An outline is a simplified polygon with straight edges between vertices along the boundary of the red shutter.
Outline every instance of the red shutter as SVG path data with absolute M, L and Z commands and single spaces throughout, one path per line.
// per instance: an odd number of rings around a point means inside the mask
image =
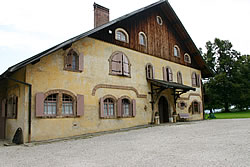
M 6 99 L 4 99 L 1 101 L 2 105 L 1 107 L 2 111 L 2 115 L 0 116 L 5 117 L 6 115 Z
M 111 73 L 113 74 L 117 74 L 121 75 L 122 73 L 122 53 L 118 52 L 120 53 L 116 53 L 113 57 L 111 61 Z
M 152 65 L 152 79 L 154 79 L 155 78 L 154 67 Z
M 102 98 L 100 98 L 100 107 L 99 105 L 100 109 L 100 118 L 104 118 L 104 99 Z
M 161 68 L 163 69 L 163 80 L 166 81 L 167 81 L 167 75 L 166 68 L 165 67 Z
M 44 94 L 42 93 L 37 93 L 36 96 L 36 117 L 42 117 L 44 114 Z
M 166 68 L 168 69 L 169 81 L 173 81 L 173 77 L 172 70 L 170 68 Z
M 132 101 L 132 107 L 133 105 L 132 110 L 132 116 L 135 117 L 136 115 L 136 100 L 134 98 Z
M 122 61 L 123 65 L 123 75 L 128 76 L 129 76 L 130 72 L 129 71 L 129 63 L 127 57 L 123 54 L 122 58 L 123 56 L 122 60 L 124 61 Z
M 84 95 L 79 95 L 78 93 L 77 98 L 77 116 L 82 116 L 84 113 Z
M 118 99 L 117 106 L 117 115 L 118 117 L 122 117 L 122 99 L 120 99 L 122 98 Z
M 84 59 L 82 52 L 79 56 L 79 71 L 83 71 Z

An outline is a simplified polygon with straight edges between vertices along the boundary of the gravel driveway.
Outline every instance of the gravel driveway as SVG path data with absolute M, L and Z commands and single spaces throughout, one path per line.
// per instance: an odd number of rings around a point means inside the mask
M 32 167 L 37 166 L 42 167 L 51 166 L 55 167 L 70 166 L 134 166 L 197 166 L 238 166 L 250 167 L 250 119 L 236 119 L 234 120 L 216 120 L 192 122 L 184 123 L 180 125 L 174 124 L 168 124 L 161 126 L 152 127 L 124 132 L 121 132 L 94 137 L 93 138 L 63 141 L 38 145 L 34 145 L 30 147 L 18 146 L 4 147 L 0 147 L 0 167 L 14 166 L 22 167 Z

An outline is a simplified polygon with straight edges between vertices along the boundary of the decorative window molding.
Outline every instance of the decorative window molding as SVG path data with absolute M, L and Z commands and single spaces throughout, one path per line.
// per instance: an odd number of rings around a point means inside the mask
M 115 39 L 126 43 L 129 43 L 129 36 L 127 32 L 123 29 L 121 28 L 117 28 L 115 31 Z
M 109 61 L 109 74 L 112 75 L 117 75 L 131 77 L 131 65 L 129 60 L 127 56 L 122 52 L 117 51 L 113 53 L 110 57 L 108 61 Z
M 135 117 L 136 115 L 136 101 L 135 99 L 131 100 L 130 97 L 126 96 L 123 96 L 119 98 L 117 104 L 118 107 L 116 108 L 118 109 L 117 114 L 118 117 L 126 118 L 127 117 Z
M 178 103 L 178 107 L 182 110 L 183 110 L 187 107 L 187 103 L 183 102 L 185 101 L 181 101 Z
M 191 64 L 191 58 L 189 54 L 185 53 L 184 56 L 184 61 Z
M 163 80 L 170 82 L 174 81 L 173 80 L 173 74 L 171 68 L 167 66 L 168 67 L 163 67 Z
M 149 79 L 154 79 L 155 77 L 154 68 L 152 64 L 151 63 L 147 63 L 145 70 L 146 68 L 146 78 Z
M 193 114 L 200 114 L 202 111 L 202 106 L 201 102 L 199 102 L 195 100 L 191 103 L 191 104 L 189 108 L 189 112 Z
M 113 95 L 107 95 L 101 98 L 100 99 L 100 118 L 115 118 L 116 116 L 117 100 Z
M 82 95 L 78 95 L 76 96 L 72 93 L 66 90 L 56 89 L 57 90 L 52 90 L 45 93 L 40 92 L 36 94 L 36 117 L 50 118 L 63 117 L 71 117 L 82 116 L 84 111 L 84 96 Z
M 159 25 L 162 25 L 163 23 L 163 21 L 161 17 L 160 16 L 156 16 L 156 20 Z
M 83 54 L 77 53 L 79 52 L 75 50 L 77 49 L 74 49 L 70 48 L 66 50 L 64 57 L 64 70 L 78 72 L 82 72 L 83 70 Z
M 176 45 L 175 44 L 173 49 L 175 50 L 173 52 L 175 57 L 180 57 L 180 50 L 178 46 Z
M 199 74 L 196 74 L 196 72 L 193 72 L 191 76 L 192 86 L 196 87 L 200 87 L 200 81 L 201 83 L 200 76 Z
M 5 117 L 9 119 L 17 119 L 18 105 L 18 97 L 16 95 L 12 95 L 10 96 L 6 99 L 4 99 L 1 101 L 2 105 L 1 107 L 2 113 L 2 115 L 0 116 Z
M 145 33 L 143 32 L 139 32 L 139 44 L 145 46 L 147 46 L 147 38 Z
M 182 84 L 183 84 L 182 78 L 182 74 L 179 70 L 177 73 L 177 83 Z

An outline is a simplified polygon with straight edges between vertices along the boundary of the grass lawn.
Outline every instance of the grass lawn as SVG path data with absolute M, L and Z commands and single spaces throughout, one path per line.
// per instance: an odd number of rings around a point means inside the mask
M 237 112 L 225 113 L 220 113 L 222 112 L 218 113 L 214 113 L 214 114 L 217 120 L 218 119 L 229 119 L 244 118 L 250 118 L 250 110 L 246 111 Z M 206 114 L 205 118 L 208 119 L 208 114 Z

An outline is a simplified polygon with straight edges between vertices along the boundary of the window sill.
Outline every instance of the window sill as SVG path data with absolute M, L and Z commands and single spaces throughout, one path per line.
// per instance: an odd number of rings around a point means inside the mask
M 44 116 L 38 117 L 36 118 L 49 119 L 53 119 L 66 118 L 76 118 L 80 116 L 72 115 L 66 115 L 68 116 L 64 115 L 66 116 Z
M 65 68 L 62 70 L 73 72 L 80 72 L 81 74 L 82 70 L 75 70 L 67 68 Z
M 104 117 L 100 117 L 100 119 L 116 119 L 116 116 L 106 116 Z
M 109 73 L 109 75 L 118 76 L 131 78 L 131 75 L 130 74 L 127 76 L 128 75 L 118 74 Z

